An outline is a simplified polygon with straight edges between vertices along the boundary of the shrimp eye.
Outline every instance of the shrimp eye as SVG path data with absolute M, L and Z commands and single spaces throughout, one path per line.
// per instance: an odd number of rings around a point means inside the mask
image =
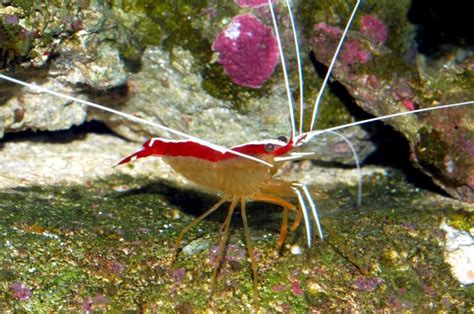
M 274 151 L 275 147 L 275 145 L 271 143 L 269 143 L 265 145 L 265 151 L 269 153 L 273 151 Z
M 277 139 L 283 142 L 287 143 L 288 141 L 287 137 L 283 136 L 279 136 Z

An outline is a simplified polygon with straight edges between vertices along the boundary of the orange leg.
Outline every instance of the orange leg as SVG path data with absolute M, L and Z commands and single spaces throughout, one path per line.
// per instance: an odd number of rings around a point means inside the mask
M 302 210 L 299 208 L 298 208 L 295 219 L 291 227 L 290 228 L 291 231 L 295 231 L 297 229 L 301 222 L 302 216 L 303 218 Z
M 286 207 L 291 210 L 296 210 L 296 206 L 289 202 L 284 199 L 271 195 L 258 194 L 254 194 L 249 198 L 254 201 L 259 201 L 266 202 L 282 206 L 282 207 Z
M 269 195 L 265 195 L 257 194 L 251 196 L 251 199 L 255 201 L 261 201 L 275 204 L 279 205 L 283 207 L 283 214 L 279 240 L 277 240 L 276 248 L 278 251 L 283 244 L 286 238 L 288 222 L 288 210 L 296 210 L 298 219 L 298 213 L 302 210 L 297 210 L 296 206 L 289 202 L 284 199 L 275 196 Z
M 276 250 L 278 251 L 280 249 L 284 242 L 286 238 L 288 222 L 288 208 L 284 206 L 283 211 L 282 222 L 281 227 L 279 240 L 277 241 Z
M 172 266 L 176 260 L 178 254 L 178 250 L 181 242 L 184 236 L 189 230 L 195 226 L 205 218 L 219 208 L 223 203 L 227 201 L 230 196 L 226 194 L 214 205 L 208 210 L 189 224 L 184 227 L 180 233 L 175 243 L 173 256 L 171 264 Z
M 218 248 L 217 258 L 213 266 L 213 270 L 211 282 L 211 298 L 214 291 L 216 284 L 218 271 L 221 265 L 221 262 L 223 258 L 227 241 L 228 240 L 230 223 L 231 221 L 232 215 L 239 199 L 239 197 L 233 197 L 232 201 L 227 214 L 224 224 L 224 230 L 223 235 Z
M 248 226 L 246 212 L 246 206 L 245 208 L 246 202 L 244 198 L 245 197 L 241 197 L 241 213 L 243 224 L 244 229 L 244 233 L 248 254 L 250 258 L 253 275 L 254 301 L 256 313 L 258 313 L 259 304 L 258 291 L 257 265 L 253 251 L 253 249 L 249 231 Z

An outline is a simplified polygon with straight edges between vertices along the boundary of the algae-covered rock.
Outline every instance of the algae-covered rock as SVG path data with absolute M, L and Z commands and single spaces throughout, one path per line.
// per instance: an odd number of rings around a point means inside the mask
M 458 63 L 448 62 L 435 74 L 415 66 L 414 59 L 409 59 L 410 52 L 406 43 L 410 43 L 412 35 L 404 29 L 410 29 L 407 19 L 408 1 L 403 7 L 400 2 L 386 1 L 382 2 L 364 4 L 345 43 L 333 72 L 333 78 L 342 83 L 360 107 L 375 116 L 380 116 L 410 110 L 466 101 L 474 99 L 474 73 L 469 61 Z M 469 202 L 474 202 L 474 188 L 473 184 L 474 162 L 473 144 L 474 136 L 474 108 L 470 105 L 451 109 L 387 120 L 386 122 L 404 135 L 409 142 L 413 164 L 429 176 L 452 196 Z M 341 22 L 328 23 L 324 20 L 315 22 L 312 37 L 312 50 L 317 60 L 328 66 L 342 32 Z M 364 6 L 373 6 L 370 15 L 365 14 Z M 398 19 L 394 20 L 396 10 Z
M 55 1 L 47 1 L 32 5 L 26 1 L 7 1 L 0 8 L 0 37 L 8 39 L 2 42 L 3 50 L 2 61 L 3 73 L 66 94 L 79 96 L 84 88 L 103 90 L 123 85 L 127 77 L 118 47 L 129 34 L 117 25 L 117 19 L 108 6 L 96 2 L 92 3 L 82 2 L 78 4 L 70 2 L 62 3 Z M 1 94 L 0 99 L 0 133 L 21 131 L 29 129 L 38 130 L 59 130 L 83 123 L 86 119 L 87 109 L 70 101 L 21 88 L 2 81 L 0 85 Z M 22 44 L 14 35 L 13 26 L 19 29 L 21 34 L 30 34 L 29 46 L 23 45 L 23 50 L 17 47 Z
M 211 50 L 218 34 L 228 27 L 232 18 L 240 14 L 255 15 L 267 28 L 272 26 L 268 8 L 242 9 L 235 2 L 217 3 L 204 1 L 190 5 L 173 1 L 146 1 L 137 3 L 133 1 L 116 1 L 109 4 L 98 2 L 83 2 L 79 5 L 68 4 L 61 6 L 53 2 L 40 5 L 37 13 L 44 18 L 38 26 L 32 18 L 35 7 L 27 7 L 22 1 L 11 1 L 1 5 L 5 20 L 15 22 L 16 32 L 40 30 L 21 51 L 13 46 L 13 40 L 5 43 L 4 73 L 56 91 L 94 101 L 165 125 L 211 141 L 230 146 L 257 139 L 278 137 L 290 133 L 286 94 L 279 64 L 261 88 L 255 89 L 236 85 L 219 61 L 218 53 Z M 126 138 L 139 141 L 151 136 L 171 136 L 162 131 L 133 123 L 108 113 L 98 112 L 70 102 L 13 85 L 2 80 L 1 87 L 0 134 L 28 130 L 60 130 L 93 119 L 102 121 L 113 130 Z M 283 3 L 275 4 L 292 85 L 297 86 L 296 59 L 294 53 L 288 15 Z M 331 105 L 322 109 L 318 125 L 323 126 L 350 121 L 350 115 L 337 98 L 331 97 Z M 345 133 L 358 149 L 362 159 L 373 151 L 367 131 L 353 128 Z M 312 74 L 312 65 L 303 52 L 307 82 L 305 102 L 309 104 L 314 101 L 321 80 Z M 352 153 L 337 142 L 329 151 L 336 152 L 338 162 L 353 164 Z M 318 155 L 334 155 L 325 151 L 327 142 L 332 142 L 332 137 L 314 143 L 311 149 L 324 152 Z M 5 38 L 14 38 L 10 33 L 1 32 Z

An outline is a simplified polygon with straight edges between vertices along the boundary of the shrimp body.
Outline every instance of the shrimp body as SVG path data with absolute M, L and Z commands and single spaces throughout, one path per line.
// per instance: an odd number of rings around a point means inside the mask
M 291 229 L 295 231 L 304 215 L 308 238 L 308 245 L 311 245 L 308 216 L 303 200 L 303 193 L 305 193 L 312 209 L 314 217 L 322 239 L 322 234 L 314 205 L 305 186 L 298 183 L 283 181 L 275 176 L 281 164 L 279 158 L 290 154 L 297 145 L 306 135 L 299 138 L 291 138 L 288 142 L 281 140 L 270 140 L 256 141 L 233 147 L 229 150 L 203 143 L 198 140 L 169 140 L 161 138 L 153 138 L 145 142 L 140 150 L 120 161 L 118 165 L 124 164 L 137 159 L 152 156 L 160 157 L 178 173 L 189 180 L 203 187 L 220 192 L 224 194 L 218 202 L 182 230 L 175 244 L 175 252 L 173 256 L 173 264 L 178 250 L 185 233 L 227 201 L 231 201 L 226 218 L 222 226 L 223 234 L 219 247 L 218 258 L 213 266 L 212 291 L 216 283 L 217 273 L 223 256 L 229 232 L 230 222 L 235 208 L 240 203 L 241 212 L 248 253 L 251 261 L 254 283 L 254 299 L 258 309 L 257 275 L 257 267 L 247 223 L 246 210 L 246 204 L 247 200 L 260 201 L 276 204 L 283 207 L 283 219 L 277 248 L 281 247 L 286 237 L 289 211 L 296 211 L 297 215 Z M 300 207 L 297 207 L 282 197 L 292 197 L 299 198 Z M 257 158 L 266 163 L 258 162 L 235 154 L 236 152 Z
M 271 186 L 275 186 L 274 177 L 281 163 L 276 162 L 274 158 L 284 155 L 291 151 L 294 147 L 291 141 L 287 143 L 281 140 L 270 140 L 251 142 L 231 148 L 231 150 L 257 157 L 272 165 L 273 167 L 247 159 L 224 150 L 203 145 L 197 141 L 181 140 L 176 141 L 159 138 L 153 138 L 144 143 L 141 150 L 123 159 L 119 164 L 123 164 L 136 159 L 151 156 L 159 156 L 178 173 L 187 179 L 203 187 L 233 196 L 251 196 L 255 194 L 260 194 Z

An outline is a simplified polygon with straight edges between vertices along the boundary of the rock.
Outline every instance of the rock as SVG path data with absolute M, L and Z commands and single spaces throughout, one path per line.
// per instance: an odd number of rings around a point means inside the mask
M 472 230 L 469 232 L 457 229 L 450 226 L 444 220 L 440 227 L 440 228 L 446 232 L 446 241 L 444 254 L 446 262 L 451 265 L 451 270 L 453 275 L 461 284 L 465 285 L 474 284 L 474 236 Z
M 289 135 L 287 100 L 279 65 L 272 76 L 260 89 L 254 90 L 234 85 L 212 52 L 212 44 L 221 30 L 228 26 L 231 18 L 245 11 L 232 2 L 218 7 L 214 4 L 192 7 L 176 7 L 173 1 L 145 6 L 138 4 L 119 4 L 108 6 L 99 3 L 83 4 L 74 8 L 46 5 L 41 14 L 45 15 L 42 30 L 25 51 L 6 63 L 11 72 L 4 73 L 56 91 L 89 100 L 151 120 L 222 145 L 234 146 L 251 140 Z M 76 104 L 32 91 L 0 81 L 0 134 L 30 130 L 62 130 L 92 119 L 102 121 L 123 137 L 141 142 L 152 136 L 172 136 L 147 126 L 138 125 L 108 113 L 98 112 Z M 33 32 L 40 27 L 33 23 L 31 8 L 9 5 L 5 8 L 15 13 L 25 31 Z M 308 149 L 322 151 L 321 155 L 333 155 L 333 151 L 342 151 L 336 162 L 353 165 L 353 155 L 338 144 L 327 153 L 326 142 L 321 141 Z M 363 160 L 374 148 L 366 148 L 368 135 L 365 131 L 348 131 L 350 139 L 359 138 L 364 146 L 354 143 Z M 348 121 L 350 115 L 340 106 L 326 114 L 323 110 L 319 125 L 324 125 L 324 120 Z M 292 44 L 288 20 L 282 17 L 282 36 L 289 52 Z M 263 23 L 272 27 L 268 9 L 261 8 L 252 10 Z M 297 75 L 295 57 L 288 53 L 287 58 L 290 75 L 295 79 Z M 310 104 L 318 87 L 310 84 L 312 90 L 305 99 Z M 306 70 L 313 66 L 306 60 Z
M 20 53 L 14 53 L 11 58 L 2 61 L 12 70 L 6 73 L 19 79 L 28 81 L 57 92 L 86 98 L 83 87 L 104 90 L 125 84 L 127 76 L 119 51 L 117 38 L 112 44 L 110 38 L 130 37 L 128 32 L 117 26 L 117 19 L 107 7 L 99 4 L 88 6 L 77 6 L 73 8 L 53 4 L 45 6 L 45 10 L 36 10 L 30 7 L 8 6 L 2 10 L 9 12 L 16 12 L 14 16 L 21 20 L 21 24 L 25 25 L 22 31 L 34 34 L 31 44 Z M 0 83 L 0 134 L 30 130 L 63 130 L 86 121 L 87 108 L 69 101 L 18 87 L 4 81 Z M 3 36 L 12 36 L 3 30 Z M 0 18 L 0 26 L 5 25 L 5 16 L 3 25 Z M 9 45 L 8 41 L 1 44 L 4 46 Z M 36 21 L 41 21 L 39 26 Z
M 410 37 L 401 37 L 396 27 L 389 28 L 387 45 L 380 40 L 383 34 L 379 34 L 379 41 L 374 42 L 373 34 L 367 30 L 367 25 L 362 22 L 369 17 L 361 13 L 359 19 L 362 23 L 358 31 L 352 31 L 347 39 L 333 72 L 333 77 L 343 85 L 361 108 L 373 115 L 380 116 L 421 108 L 426 108 L 444 104 L 455 103 L 474 99 L 474 73 L 467 63 L 446 65 L 433 76 L 405 61 L 406 50 L 401 49 L 393 44 L 402 41 L 408 42 Z M 413 164 L 423 172 L 432 178 L 434 182 L 454 197 L 470 202 L 474 202 L 474 154 L 473 145 L 474 106 L 465 106 L 451 109 L 387 120 L 386 122 L 404 135 L 409 142 Z M 340 28 L 322 22 L 315 25 L 312 41 L 314 55 L 319 62 L 328 65 L 342 32 Z M 383 11 L 379 11 L 378 23 L 389 25 L 392 21 L 382 19 Z

